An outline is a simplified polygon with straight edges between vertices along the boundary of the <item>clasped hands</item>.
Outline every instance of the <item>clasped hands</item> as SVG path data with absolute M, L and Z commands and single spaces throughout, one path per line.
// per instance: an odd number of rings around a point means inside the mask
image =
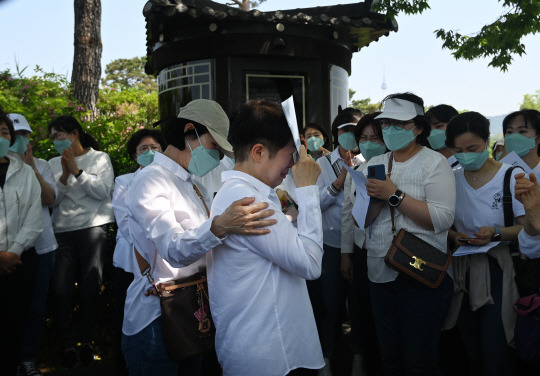
M 62 171 L 62 175 L 60 181 L 65 185 L 67 184 L 67 180 L 70 175 L 77 175 L 80 170 L 75 160 L 75 157 L 70 147 L 63 151 L 61 158 Z

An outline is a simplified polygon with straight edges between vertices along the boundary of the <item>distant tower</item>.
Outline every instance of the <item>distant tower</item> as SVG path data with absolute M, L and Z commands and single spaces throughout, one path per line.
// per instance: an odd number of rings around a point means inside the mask
M 385 78 L 385 69 L 383 65 L 383 80 L 381 86 L 381 90 L 384 92 L 387 88 L 387 86 Z

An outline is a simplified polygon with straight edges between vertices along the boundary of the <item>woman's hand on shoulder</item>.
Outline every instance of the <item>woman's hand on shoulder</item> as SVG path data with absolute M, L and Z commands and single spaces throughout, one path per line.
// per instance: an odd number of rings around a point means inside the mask
M 267 202 L 254 203 L 255 197 L 246 197 L 232 203 L 221 215 L 214 217 L 211 227 L 211 231 L 216 237 L 221 238 L 229 234 L 252 235 L 262 235 L 270 233 L 270 229 L 266 228 L 277 223 L 276 219 L 266 219 L 274 214 L 274 210 L 266 208 L 269 206 Z

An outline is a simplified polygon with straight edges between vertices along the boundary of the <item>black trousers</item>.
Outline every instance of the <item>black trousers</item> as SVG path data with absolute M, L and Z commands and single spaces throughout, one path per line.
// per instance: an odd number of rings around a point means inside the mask
M 22 349 L 22 341 L 24 333 L 24 325 L 31 302 L 35 285 L 35 279 L 38 263 L 38 256 L 33 248 L 24 252 L 21 256 L 22 264 L 12 273 L 8 275 L 0 277 L 0 375 L 10 376 L 16 374 L 16 367 L 20 360 L 20 356 Z
M 104 259 L 107 246 L 107 236 L 108 224 L 74 231 L 55 234 L 59 245 L 56 255 L 55 269 L 52 284 L 54 296 L 54 316 L 57 324 L 64 348 L 74 347 L 77 341 L 86 342 L 91 342 L 98 318 Z M 77 326 L 74 321 L 74 311 L 77 291 L 79 295 L 80 319 L 77 323 L 81 334 L 77 335 Z

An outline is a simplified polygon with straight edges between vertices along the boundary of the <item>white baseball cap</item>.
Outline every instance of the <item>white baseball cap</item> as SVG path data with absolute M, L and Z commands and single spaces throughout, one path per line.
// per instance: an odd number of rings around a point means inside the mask
M 9 119 L 13 122 L 14 129 L 15 131 L 24 130 L 28 131 L 32 133 L 33 132 L 28 122 L 24 116 L 19 114 L 13 113 L 11 113 L 7 115 Z
M 423 107 L 416 103 L 406 100 L 398 98 L 390 98 L 385 101 L 383 112 L 374 119 L 390 119 L 403 121 L 410 120 L 414 118 L 419 115 L 424 116 L 424 111 Z
M 198 123 L 206 127 L 215 140 L 223 150 L 224 154 L 231 158 L 234 158 L 233 149 L 232 145 L 227 140 L 229 128 L 229 119 L 228 117 L 220 105 L 215 101 L 204 99 L 197 99 L 190 102 L 185 106 L 180 109 L 177 117 L 193 121 Z
M 336 128 L 339 129 L 349 126 L 355 126 L 358 124 L 354 123 L 345 123 L 340 125 Z

